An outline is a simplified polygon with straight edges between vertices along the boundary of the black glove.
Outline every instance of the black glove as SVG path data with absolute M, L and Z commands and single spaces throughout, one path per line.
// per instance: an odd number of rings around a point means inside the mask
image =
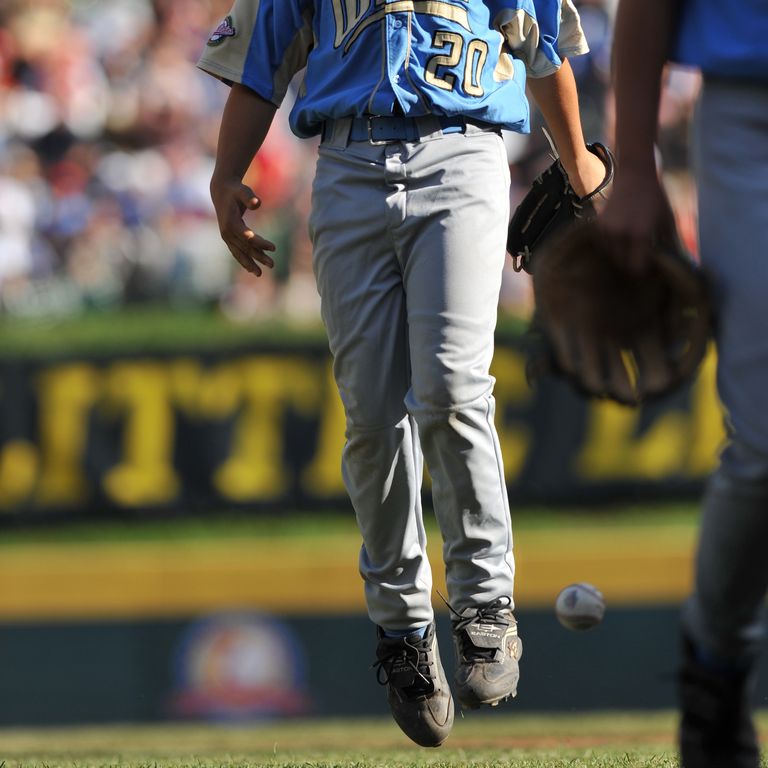
M 606 168 L 604 180 L 594 191 L 582 198 L 577 196 L 559 159 L 555 160 L 534 182 L 531 189 L 520 203 L 508 225 L 507 250 L 512 256 L 515 270 L 532 272 L 531 259 L 544 241 L 555 233 L 559 233 L 581 220 L 592 220 L 596 214 L 594 199 L 602 195 L 613 179 L 615 162 L 612 154 L 602 143 L 587 144 L 587 149 L 602 160 Z

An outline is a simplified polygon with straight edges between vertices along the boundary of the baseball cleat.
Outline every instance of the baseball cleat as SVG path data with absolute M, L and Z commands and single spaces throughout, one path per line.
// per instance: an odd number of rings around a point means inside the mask
M 517 624 L 510 608 L 511 599 L 503 596 L 486 605 L 464 610 L 452 622 L 457 665 L 454 679 L 456 696 L 464 709 L 476 709 L 483 705 L 495 707 L 501 702 L 516 696 L 519 677 L 519 660 L 522 654 L 522 642 L 517 633 Z
M 374 665 L 379 683 L 387 686 L 388 701 L 394 719 L 403 732 L 416 743 L 425 747 L 439 747 L 451 732 L 454 716 L 454 703 L 440 659 L 434 623 L 430 623 L 423 638 L 417 632 L 402 638 L 387 638 L 381 628 L 377 628 L 379 641 L 376 651 L 377 660 Z
M 741 667 L 726 668 L 705 663 L 697 657 L 695 646 L 684 637 L 681 664 L 678 680 L 681 715 L 679 735 L 682 768 L 760 768 L 760 753 L 752 715 L 753 698 L 756 679 L 756 664 L 747 662 Z

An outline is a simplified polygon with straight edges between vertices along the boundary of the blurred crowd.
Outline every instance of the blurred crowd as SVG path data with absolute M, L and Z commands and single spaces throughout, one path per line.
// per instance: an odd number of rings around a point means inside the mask
M 139 303 L 207 305 L 242 320 L 278 314 L 314 321 L 319 315 L 306 223 L 317 142 L 294 139 L 287 126 L 287 109 L 282 110 L 246 181 L 254 187 L 265 203 L 257 215 L 259 230 L 278 245 L 277 268 L 258 281 L 237 267 L 220 241 L 208 189 L 226 86 L 196 70 L 195 63 L 209 35 L 229 10 L 232 0 L 2 0 L 0 7 L 0 316 L 60 316 Z M 609 66 L 611 3 L 585 0 L 578 4 L 592 53 L 572 61 L 578 79 L 586 134 L 590 140 L 610 140 Z M 696 81 L 683 74 L 672 80 L 665 94 L 663 151 L 668 154 L 671 183 L 684 219 L 695 214 L 686 172 L 687 121 Z M 550 160 L 547 142 L 535 122 L 531 136 L 507 135 L 508 156 L 513 174 L 512 205 Z M 501 299 L 503 311 L 527 314 L 531 290 L 525 278 L 513 273 L 510 264 Z

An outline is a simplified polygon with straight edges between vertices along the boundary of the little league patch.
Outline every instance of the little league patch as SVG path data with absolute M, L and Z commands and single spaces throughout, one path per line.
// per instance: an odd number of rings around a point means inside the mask
M 207 42 L 207 46 L 218 46 L 229 37 L 234 37 L 236 34 L 236 30 L 231 16 L 227 16 L 219 25 L 211 35 Z

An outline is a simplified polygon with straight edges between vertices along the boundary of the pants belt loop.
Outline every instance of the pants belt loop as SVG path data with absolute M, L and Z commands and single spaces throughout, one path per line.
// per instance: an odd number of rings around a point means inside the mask
M 338 149 L 343 149 L 347 147 L 352 124 L 352 117 L 344 117 L 333 120 L 326 121 L 323 131 L 322 143 L 330 147 Z

